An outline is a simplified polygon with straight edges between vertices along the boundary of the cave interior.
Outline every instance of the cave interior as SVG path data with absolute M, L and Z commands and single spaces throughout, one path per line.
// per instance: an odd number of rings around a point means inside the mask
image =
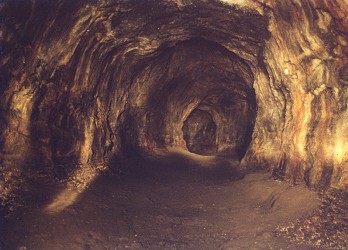
M 348 3 L 344 0 L 329 1 L 323 0 L 213 0 L 209 1 L 191 0 L 135 1 L 119 0 L 85 1 L 16 0 L 0 2 L 0 53 L 1 111 L 0 115 L 1 227 L 1 249 L 298 249 L 346 249 L 348 234 L 348 148 L 346 142 L 348 134 Z

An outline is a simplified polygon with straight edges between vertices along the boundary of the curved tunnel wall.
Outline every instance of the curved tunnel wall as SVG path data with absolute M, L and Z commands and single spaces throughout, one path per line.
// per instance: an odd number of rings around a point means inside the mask
M 340 1 L 333 3 L 313 1 L 241 1 L 239 5 L 231 5 L 217 1 L 208 2 L 194 1 L 143 1 L 139 3 L 111 1 L 35 1 L 2 3 L 1 44 L 3 53 L 1 58 L 2 106 L 1 165 L 3 174 L 4 200 L 28 178 L 40 176 L 65 179 L 74 171 L 89 166 L 103 165 L 116 153 L 143 150 L 153 151 L 168 146 L 185 146 L 182 129 L 183 123 L 195 108 L 209 111 L 217 125 L 217 151 L 233 150 L 242 157 L 244 165 L 277 167 L 281 158 L 286 158 L 288 175 L 298 175 L 310 185 L 329 185 L 343 188 L 347 186 L 347 153 L 343 139 L 347 133 L 346 85 L 347 51 L 347 5 Z M 232 124 L 235 119 L 245 121 L 245 131 L 236 135 L 222 136 L 234 130 L 218 124 Z M 233 118 L 236 114 L 244 114 L 241 118 Z M 235 108 L 221 110 L 227 106 Z
M 153 147 L 159 148 L 167 146 L 186 146 L 181 129 L 188 115 L 197 107 L 211 112 L 215 119 L 218 126 L 217 139 L 217 154 L 226 151 L 236 152 L 238 141 L 238 135 L 243 137 L 245 133 L 243 124 L 249 121 L 251 128 L 255 119 L 255 98 L 252 86 L 253 82 L 252 74 L 248 65 L 235 55 L 216 43 L 197 38 L 192 40 L 181 42 L 161 52 L 158 56 L 135 75 L 133 84 L 130 88 L 129 106 L 131 107 L 128 113 L 137 123 L 137 128 L 128 128 L 129 137 L 137 137 L 132 143 L 143 149 L 147 148 L 149 144 Z M 233 133 L 237 130 L 243 130 L 239 133 Z M 252 129 L 247 136 L 251 137 Z

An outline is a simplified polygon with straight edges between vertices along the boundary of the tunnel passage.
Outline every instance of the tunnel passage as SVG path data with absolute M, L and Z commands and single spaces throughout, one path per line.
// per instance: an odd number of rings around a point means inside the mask
M 5 84 L 1 107 L 6 110 L 1 137 L 3 145 L 4 171 L 7 175 L 5 191 L 2 195 L 7 202 L 21 192 L 27 180 L 43 181 L 47 180 L 88 184 L 101 167 L 108 167 L 113 158 L 123 154 L 133 156 L 139 152 L 154 153 L 174 146 L 187 150 L 182 128 L 189 115 L 196 109 L 209 112 L 216 126 L 216 153 L 234 154 L 238 151 L 241 159 L 250 141 L 256 115 L 256 105 L 254 89 L 264 41 L 269 37 L 268 18 L 253 10 L 244 10 L 216 1 L 207 2 L 191 1 L 181 7 L 172 1 L 142 1 L 136 4 L 132 2 L 106 1 L 89 2 L 60 0 L 56 1 L 29 1 L 24 5 L 10 2 L 4 6 L 5 34 L 4 74 L 2 78 Z M 17 148 L 22 149 L 19 155 Z
M 211 154 L 216 152 L 216 129 L 217 127 L 212 117 L 207 111 L 203 111 L 198 109 L 194 109 L 190 114 L 185 121 L 182 129 L 183 129 L 184 140 L 186 141 L 186 145 L 189 151 L 195 153 L 203 155 L 207 154 Z
M 313 188 L 325 186 L 348 189 L 348 149 L 345 145 L 348 134 L 347 90 L 348 40 L 348 7 L 345 0 L 327 1 L 305 0 L 254 0 L 232 1 L 162 0 L 130 1 L 108 0 L 93 1 L 75 0 L 29 1 L 1 1 L 0 44 L 1 49 L 0 70 L 1 93 L 0 104 L 0 193 L 1 203 L 10 207 L 19 206 L 27 194 L 36 197 L 35 184 L 55 183 L 86 189 L 96 178 L 101 170 L 112 168 L 118 170 L 120 166 L 110 164 L 112 157 L 124 154 L 133 157 L 139 149 L 153 153 L 174 146 L 193 151 L 185 140 L 184 124 L 196 109 L 209 113 L 216 126 L 214 146 L 212 138 L 208 145 L 216 147 L 216 154 L 235 155 L 243 159 L 241 168 L 283 168 L 281 156 L 286 152 L 286 173 L 280 177 L 303 180 Z M 147 200 L 153 203 L 150 196 L 134 196 L 140 202 Z M 108 201 L 117 201 L 124 195 L 112 195 Z M 190 193 L 190 197 L 184 200 L 184 208 L 191 198 L 201 196 Z M 178 221 L 178 212 L 167 222 Z M 164 225 L 163 215 L 168 211 L 162 211 L 158 217 Z M 137 231 L 129 228 L 131 221 L 125 227 L 129 233 Z M 244 193 L 239 192 L 226 192 L 222 196 Z M 192 183 L 188 183 L 183 193 L 192 188 Z M 74 218 L 80 212 L 71 208 Z M 220 206 L 214 206 L 214 212 L 234 210 L 215 210 Z M 256 204 L 249 214 L 256 215 L 255 210 Z M 197 210 L 191 214 L 207 214 Z M 179 186 L 175 179 L 174 188 Z M 170 195 L 174 189 L 167 190 Z
M 242 158 L 250 142 L 256 115 L 256 103 L 253 85 L 253 76 L 247 63 L 236 55 L 217 43 L 201 38 L 195 38 L 178 43 L 171 47 L 162 49 L 158 55 L 147 63 L 136 75 L 131 90 L 129 117 L 138 122 L 137 126 L 130 126 L 129 134 L 139 136 L 135 140 L 127 137 L 140 148 L 156 145 L 156 147 L 178 146 L 187 148 L 189 151 L 200 154 L 227 154 Z
M 211 93 L 204 98 L 198 106 L 201 110 L 205 110 L 211 114 L 218 125 L 216 134 L 217 148 L 217 152 L 221 155 L 235 157 L 242 159 L 250 143 L 254 127 L 256 112 L 256 103 L 253 89 L 249 88 L 245 88 L 245 92 L 240 92 L 221 90 Z

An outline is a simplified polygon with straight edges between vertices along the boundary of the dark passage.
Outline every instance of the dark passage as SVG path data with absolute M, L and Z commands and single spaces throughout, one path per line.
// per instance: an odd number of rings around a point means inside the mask
M 189 151 L 195 153 L 203 155 L 207 155 L 215 153 L 217 151 L 216 138 L 216 125 L 211 116 L 208 112 L 197 109 L 195 109 L 187 118 L 184 123 L 183 128 L 184 140 L 186 141 L 186 145 Z

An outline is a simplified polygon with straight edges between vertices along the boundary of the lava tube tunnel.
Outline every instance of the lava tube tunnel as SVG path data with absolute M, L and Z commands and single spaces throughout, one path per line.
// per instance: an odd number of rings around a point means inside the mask
M 142 0 L 73 0 L 15 0 L 0 2 L 0 151 L 1 249 L 347 249 L 348 175 L 348 56 L 348 3 L 344 0 L 329 1 L 323 0 Z

